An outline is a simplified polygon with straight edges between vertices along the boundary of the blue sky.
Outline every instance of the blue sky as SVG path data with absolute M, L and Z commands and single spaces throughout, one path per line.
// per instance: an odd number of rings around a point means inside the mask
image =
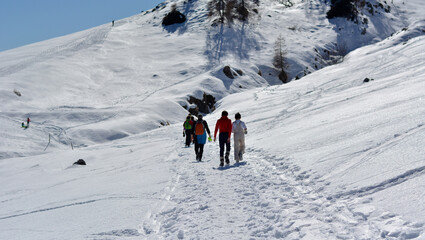
M 139 13 L 152 8 L 165 0 L 2 0 L 0 7 L 0 51 L 3 51 L 21 46 L 80 31 L 104 24 L 116 20 L 125 18 Z

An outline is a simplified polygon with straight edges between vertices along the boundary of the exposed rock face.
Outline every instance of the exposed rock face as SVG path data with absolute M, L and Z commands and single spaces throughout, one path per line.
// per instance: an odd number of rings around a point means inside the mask
M 187 110 L 191 113 L 191 114 L 196 116 L 200 113 L 210 113 L 214 111 L 215 109 L 215 105 L 216 101 L 214 96 L 204 93 L 203 95 L 203 99 L 201 100 L 196 98 L 192 96 L 190 96 L 188 101 L 189 101 L 190 104 L 195 104 L 196 106 L 195 108 L 191 108 Z
M 234 77 L 231 69 L 230 66 L 225 66 L 223 69 L 224 74 L 229 78 L 232 79 L 234 79 Z
M 240 76 L 244 75 L 243 74 L 243 71 L 239 69 L 233 69 L 229 66 L 225 66 L 223 69 L 223 72 L 228 78 L 233 79 L 239 75 Z
M 162 25 L 167 26 L 174 24 L 183 23 L 186 21 L 186 16 L 179 12 L 180 11 L 174 10 L 169 13 L 163 18 Z

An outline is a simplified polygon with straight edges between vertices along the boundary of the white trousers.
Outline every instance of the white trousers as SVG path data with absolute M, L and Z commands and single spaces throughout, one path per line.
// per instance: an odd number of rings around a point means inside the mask
M 234 133 L 234 158 L 236 161 L 243 160 L 239 158 L 239 153 L 245 154 L 245 138 L 244 133 Z

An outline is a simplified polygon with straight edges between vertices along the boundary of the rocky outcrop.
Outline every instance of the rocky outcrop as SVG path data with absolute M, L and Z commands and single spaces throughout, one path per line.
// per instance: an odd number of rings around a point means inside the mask
M 200 113 L 204 113 L 205 114 L 213 112 L 215 110 L 215 106 L 216 100 L 213 96 L 206 93 L 204 93 L 202 99 L 198 99 L 192 96 L 189 96 L 188 102 L 191 104 L 197 105 L 195 106 L 197 107 L 192 107 L 188 109 L 187 109 L 191 114 L 196 116 Z

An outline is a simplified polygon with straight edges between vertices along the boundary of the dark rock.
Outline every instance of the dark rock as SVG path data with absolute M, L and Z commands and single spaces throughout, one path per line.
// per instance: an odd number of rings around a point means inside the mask
M 190 104 L 195 104 L 196 106 L 195 108 L 191 108 L 187 110 L 191 113 L 191 114 L 196 116 L 200 113 L 210 113 L 214 111 L 215 109 L 215 105 L 216 101 L 214 96 L 204 93 L 203 95 L 203 99 L 201 100 L 196 98 L 192 96 L 190 96 L 188 101 L 189 101 Z
M 18 96 L 21 97 L 22 96 L 20 92 L 18 90 L 14 89 L 14 93 Z
M 234 76 L 230 67 L 231 66 L 225 66 L 223 70 L 224 73 L 228 78 L 233 79 L 234 79 Z
M 228 78 L 233 79 L 237 76 L 240 75 L 238 76 L 243 76 L 244 74 L 242 70 L 238 69 L 233 69 L 229 66 L 225 66 L 223 69 L 224 74 L 228 77 Z
M 329 11 L 327 13 L 327 18 L 330 19 L 338 17 L 341 17 L 349 19 L 352 21 L 356 20 L 357 14 L 357 10 L 354 6 L 353 2 L 355 1 L 353 0 L 331 0 L 331 7 Z
M 243 71 L 239 69 L 234 70 L 236 71 L 239 76 L 243 76 Z
M 73 164 L 74 165 L 86 165 L 86 163 L 83 159 L 79 159 L 78 161 Z
M 163 18 L 162 25 L 167 26 L 174 24 L 183 23 L 186 21 L 186 16 L 179 12 L 180 11 L 174 10 L 169 13 Z

